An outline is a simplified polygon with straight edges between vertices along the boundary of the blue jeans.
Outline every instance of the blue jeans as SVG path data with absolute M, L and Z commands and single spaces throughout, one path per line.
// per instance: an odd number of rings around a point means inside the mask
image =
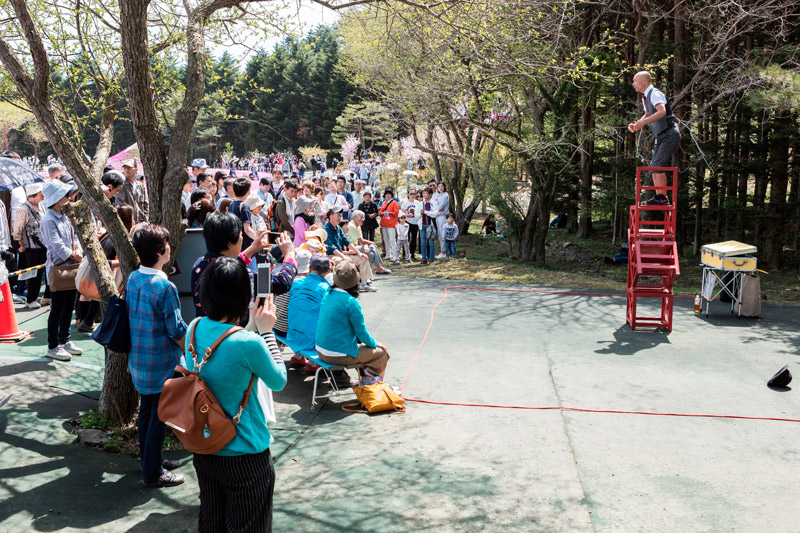
M 141 460 L 142 475 L 145 481 L 155 481 L 162 475 L 162 450 L 167 428 L 165 424 L 159 420 L 157 413 L 160 394 L 140 394 L 140 408 L 138 420 L 138 436 Z
M 445 244 L 446 254 L 448 257 L 457 255 L 456 254 L 456 241 L 454 240 L 445 240 Z
M 431 226 L 420 226 L 420 237 L 422 261 L 427 261 L 429 262 L 434 260 L 435 252 L 435 244 L 436 236 L 432 239 L 427 238 L 427 228 Z

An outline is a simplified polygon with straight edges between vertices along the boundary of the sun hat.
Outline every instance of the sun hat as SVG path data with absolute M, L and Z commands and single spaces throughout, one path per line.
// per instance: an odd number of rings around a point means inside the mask
M 317 238 L 316 239 L 323 243 L 326 241 L 328 236 L 327 231 L 322 228 L 318 228 L 313 230 L 305 232 L 305 236 L 306 240 Z
M 322 252 L 325 247 L 324 243 L 320 241 L 316 238 L 311 238 L 306 241 L 306 248 L 313 253 L 318 253 Z
M 258 195 L 252 194 L 245 199 L 245 204 L 249 207 L 251 211 L 259 207 L 263 207 L 265 205 L 265 201 L 261 199 Z
M 388 187 L 384 190 L 383 195 L 385 198 L 386 194 L 391 194 L 394 199 L 394 195 L 395 196 L 392 188 L 390 187 Z
M 43 185 L 44 204 L 47 209 L 69 194 L 72 187 L 71 185 L 64 183 L 58 180 L 49 180 Z
M 43 189 L 43 183 L 33 183 L 25 186 L 24 189 L 27 197 L 33 196 L 42 191 Z
M 312 198 L 302 195 L 295 200 L 294 209 L 295 214 L 298 215 L 305 212 L 307 209 L 315 203 L 316 199 Z
M 210 167 L 206 164 L 206 160 L 201 158 L 199 158 L 193 160 L 191 165 L 194 169 L 194 167 L 203 168 L 208 168 Z
M 307 250 L 303 249 L 296 249 L 295 254 L 295 258 L 297 266 L 298 275 L 308 274 L 310 266 L 310 262 L 312 257 L 312 253 Z
M 359 284 L 359 274 L 354 264 L 348 260 L 344 260 L 337 265 L 334 271 L 333 276 L 334 284 L 338 287 L 346 290 L 356 286 Z

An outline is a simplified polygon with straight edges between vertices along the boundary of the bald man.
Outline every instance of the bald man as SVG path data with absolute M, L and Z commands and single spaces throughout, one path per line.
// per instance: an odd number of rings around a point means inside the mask
M 641 130 L 644 126 L 649 124 L 656 139 L 650 166 L 655 167 L 666 167 L 671 165 L 671 158 L 681 139 L 670 105 L 663 93 L 652 86 L 650 73 L 646 71 L 640 71 L 634 77 L 632 85 L 637 92 L 642 94 L 642 101 L 644 109 L 644 115 L 634 123 L 628 124 L 628 131 L 633 132 Z M 669 205 L 670 200 L 666 195 L 666 189 L 658 189 L 655 196 L 646 201 L 647 205 Z M 653 182 L 655 186 L 666 187 L 667 183 L 666 173 L 661 172 L 653 172 Z

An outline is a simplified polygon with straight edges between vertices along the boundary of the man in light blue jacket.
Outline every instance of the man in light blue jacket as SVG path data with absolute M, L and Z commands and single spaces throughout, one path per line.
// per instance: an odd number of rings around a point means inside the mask
M 291 287 L 288 314 L 287 344 L 296 354 L 309 353 L 315 353 L 315 338 L 320 308 L 323 297 L 330 291 L 330 285 L 325 277 L 330 270 L 330 260 L 325 254 L 316 254 L 311 257 L 309 268 L 309 274 L 304 278 L 297 278 Z

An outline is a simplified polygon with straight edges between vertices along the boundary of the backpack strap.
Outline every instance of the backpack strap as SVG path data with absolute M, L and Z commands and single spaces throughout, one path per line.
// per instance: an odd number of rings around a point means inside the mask
M 212 354 L 224 340 L 235 332 L 245 329 L 239 326 L 233 326 L 221 334 L 212 345 L 205 349 L 203 358 L 197 365 L 198 374 L 202 367 L 208 360 Z M 238 412 L 233 418 L 234 424 L 238 424 L 242 414 L 249 400 L 255 380 L 254 372 L 251 377 L 247 388 L 240 403 Z M 190 341 L 187 350 L 195 361 L 197 353 L 194 346 L 196 337 L 195 335 L 197 322 L 190 327 Z
M 190 341 L 187 350 L 191 355 L 197 366 L 198 372 L 208 360 L 210 356 L 227 337 L 240 330 L 245 329 L 239 326 L 233 326 L 221 334 L 212 345 L 206 348 L 202 360 L 198 362 L 196 360 L 197 353 L 195 347 L 196 335 L 195 337 L 197 321 L 190 329 Z

